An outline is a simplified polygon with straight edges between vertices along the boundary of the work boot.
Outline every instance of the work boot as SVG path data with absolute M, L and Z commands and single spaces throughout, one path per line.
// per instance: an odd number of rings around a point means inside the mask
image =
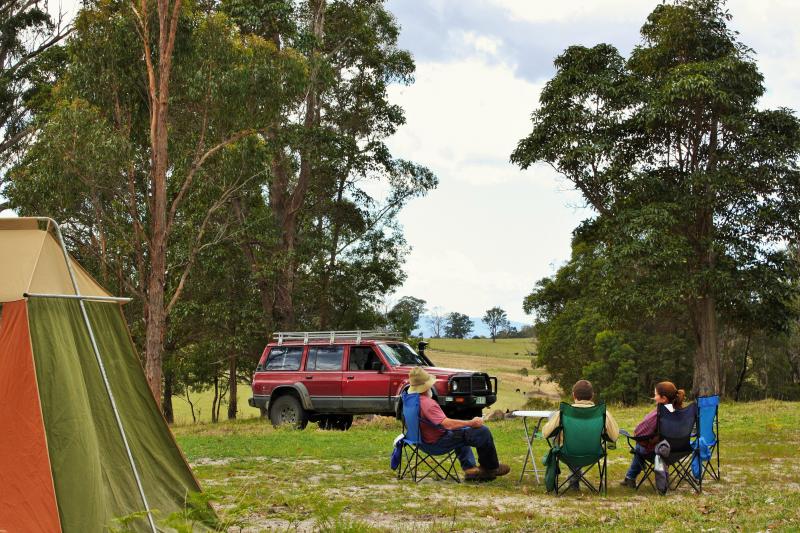
M 621 486 L 635 489 L 637 485 L 636 484 L 636 480 L 625 477 L 623 481 L 619 482 Z
M 465 480 L 469 481 L 473 481 L 478 479 L 481 477 L 482 471 L 478 466 L 474 466 L 464 470 L 464 476 Z
M 505 464 L 500 463 L 498 467 L 489 471 L 493 477 L 499 477 L 507 475 L 511 470 L 509 466 Z

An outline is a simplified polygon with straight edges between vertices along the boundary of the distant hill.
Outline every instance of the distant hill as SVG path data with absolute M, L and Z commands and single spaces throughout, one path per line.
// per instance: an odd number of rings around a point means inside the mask
M 476 335 L 486 337 L 490 336 L 489 328 L 482 322 L 481 318 L 470 317 L 473 327 L 469 337 Z M 420 331 L 424 334 L 422 336 L 426 338 L 433 336 L 433 332 L 429 321 L 430 315 L 423 315 L 414 330 L 415 334 Z M 519 330 L 529 324 L 521 323 L 523 322 L 510 321 L 511 325 Z

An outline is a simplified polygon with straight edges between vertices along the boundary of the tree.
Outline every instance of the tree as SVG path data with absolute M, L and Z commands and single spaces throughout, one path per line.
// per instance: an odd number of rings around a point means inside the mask
M 408 52 L 397 47 L 399 27 L 380 1 L 276 1 L 229 0 L 222 5 L 240 27 L 274 43 L 276 47 L 292 47 L 306 57 L 310 70 L 304 91 L 306 97 L 299 112 L 292 106 L 286 106 L 283 122 L 276 124 L 268 137 L 270 178 L 264 185 L 270 194 L 256 194 L 241 205 L 242 219 L 251 219 L 253 212 L 272 218 L 267 240 L 262 229 L 248 227 L 243 246 L 261 286 L 264 311 L 276 327 L 289 328 L 299 321 L 325 329 L 336 326 L 335 280 L 341 281 L 340 263 L 350 263 L 349 250 L 366 240 L 374 244 L 374 252 L 386 254 L 387 244 L 403 247 L 395 217 L 405 203 L 436 186 L 437 180 L 429 170 L 411 162 L 394 158 L 384 142 L 405 119 L 401 108 L 388 102 L 389 83 L 411 83 L 415 64 Z M 317 317 L 297 316 L 310 304 L 296 301 L 305 281 L 298 266 L 309 251 L 311 238 L 324 257 L 313 257 L 314 269 Z M 382 181 L 390 190 L 385 198 L 377 198 L 364 183 Z
M 447 321 L 447 318 L 445 314 L 443 314 L 441 307 L 434 307 L 431 312 L 430 316 L 428 317 L 428 321 L 432 329 L 432 338 L 441 338 L 443 332 Z
M 450 338 L 457 338 L 462 339 L 467 337 L 473 329 L 473 324 L 471 319 L 465 314 L 456 312 L 452 312 L 447 315 L 445 327 L 445 337 Z
M 396 331 L 402 333 L 405 338 L 409 337 L 412 331 L 416 326 L 421 316 L 425 310 L 425 300 L 409 296 L 403 296 L 400 300 L 389 312 L 387 317 L 392 328 Z
M 756 103 L 765 90 L 751 50 L 738 41 L 736 33 L 728 28 L 730 16 L 719 0 L 681 0 L 657 5 L 641 29 L 642 41 L 626 61 L 611 45 L 572 46 L 554 61 L 558 72 L 542 91 L 531 134 L 521 140 L 510 158 L 524 169 L 538 161 L 547 162 L 574 184 L 597 214 L 594 229 L 612 275 L 601 283 L 611 304 L 644 310 L 651 317 L 680 305 L 690 326 L 694 354 L 693 389 L 696 394 L 714 394 L 720 392 L 720 359 L 717 347 L 719 314 L 758 294 L 767 294 L 787 316 L 792 292 L 793 260 L 783 249 L 785 242 L 796 237 L 800 228 L 800 182 L 797 165 L 800 142 L 800 122 L 790 109 L 759 109 Z
M 495 343 L 498 331 L 509 327 L 510 325 L 505 311 L 498 307 L 494 307 L 486 311 L 486 312 L 482 319 L 482 321 L 489 327 L 492 340 Z
M 222 156 L 236 144 L 263 139 L 261 133 L 278 119 L 285 101 L 301 99 L 306 63 L 295 54 L 278 52 L 269 42 L 241 35 L 224 14 L 209 14 L 177 1 L 159 2 L 155 14 L 146 0 L 135 6 L 112 2 L 83 7 L 75 22 L 76 31 L 68 44 L 69 64 L 59 90 L 37 116 L 44 126 L 34 145 L 14 170 L 7 196 L 22 214 L 46 212 L 64 222 L 68 239 L 104 273 L 115 273 L 119 285 L 143 301 L 145 369 L 153 394 L 159 399 L 162 385 L 162 357 L 168 317 L 180 299 L 200 253 L 223 239 L 229 230 L 222 209 L 254 178 L 221 166 Z
M 0 5 L 0 171 L 4 170 L 11 154 L 19 152 L 20 143 L 31 135 L 35 129 L 31 123 L 30 104 L 50 90 L 55 74 L 62 66 L 62 52 L 57 45 L 71 32 L 69 25 L 63 25 L 60 13 L 57 21 L 53 21 L 47 10 L 47 3 L 43 0 L 1 0 Z M 8 206 L 0 201 L 0 212 Z M 0 174 L 0 193 L 4 183 Z

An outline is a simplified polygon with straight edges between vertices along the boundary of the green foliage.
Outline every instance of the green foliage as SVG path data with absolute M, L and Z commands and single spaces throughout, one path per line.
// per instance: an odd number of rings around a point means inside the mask
M 608 330 L 598 333 L 595 338 L 594 353 L 595 360 L 583 367 L 583 374 L 600 392 L 599 396 L 607 401 L 615 401 L 627 404 L 635 404 L 638 398 L 638 370 L 636 366 L 636 352 L 630 344 L 626 343 L 620 334 Z
M 235 378 L 246 382 L 270 333 L 287 322 L 278 301 L 291 301 L 296 328 L 367 329 L 386 325 L 377 303 L 406 280 L 402 267 L 408 248 L 396 216 L 407 203 L 437 186 L 436 176 L 422 165 L 394 157 L 384 141 L 405 121 L 402 109 L 389 100 L 389 85 L 413 82 L 414 63 L 409 53 L 398 46 L 399 26 L 381 2 L 327 1 L 321 40 L 316 35 L 308 4 L 286 1 L 227 0 L 219 3 L 185 1 L 180 16 L 170 85 L 167 191 L 170 226 L 167 248 L 166 289 L 167 330 L 164 340 L 164 371 L 167 395 L 212 389 L 220 401 Z M 143 304 L 149 291 L 151 222 L 150 111 L 142 41 L 129 2 L 113 0 L 85 4 L 74 21 L 75 30 L 61 51 L 65 65 L 48 85 L 43 63 L 36 78 L 41 90 L 31 103 L 39 135 L 9 175 L 10 181 L 3 193 L 20 215 L 45 213 L 61 222 L 72 254 L 112 292 L 135 297 L 125 310 L 135 339 L 141 346 L 145 330 Z M 319 116 L 306 124 L 302 115 L 312 88 Z M 298 192 L 301 175 L 309 181 L 304 195 Z
M 472 320 L 466 314 L 455 312 L 451 312 L 446 316 L 445 331 L 445 337 L 450 338 L 463 339 L 467 337 L 473 328 Z
M 425 311 L 425 300 L 409 296 L 404 296 L 393 307 L 387 315 L 390 326 L 394 331 L 402 333 L 404 338 L 408 338 L 413 330 L 416 326 L 421 316 Z
M 510 328 L 510 325 L 505 311 L 498 307 L 494 307 L 488 310 L 487 310 L 482 320 L 490 329 L 490 335 L 493 341 L 497 338 L 498 331 Z
M 539 314 L 542 361 L 553 365 L 555 376 L 576 375 L 593 356 L 594 335 L 606 329 L 637 336 L 671 335 L 684 340 L 694 352 L 693 389 L 710 393 L 722 390 L 722 366 L 719 351 L 719 325 L 733 325 L 744 335 L 751 329 L 782 331 L 795 315 L 792 305 L 797 286 L 797 263 L 784 246 L 800 232 L 800 176 L 797 165 L 800 150 L 800 122 L 791 109 L 762 109 L 756 105 L 765 88 L 752 53 L 728 26 L 730 16 L 718 0 L 678 0 L 657 5 L 641 29 L 642 41 L 626 60 L 611 45 L 571 46 L 555 60 L 557 72 L 542 91 L 539 108 L 533 113 L 533 131 L 519 143 L 511 158 L 524 169 L 536 162 L 547 162 L 575 185 L 598 216 L 576 229 L 572 261 L 550 279 L 541 281 L 525 305 Z M 577 362 L 556 354 L 558 339 Z M 585 286 L 570 282 L 570 277 L 584 277 Z M 672 378 L 683 382 L 690 376 L 679 374 Z M 642 379 L 645 366 L 635 364 Z M 643 347 L 632 345 L 640 355 Z

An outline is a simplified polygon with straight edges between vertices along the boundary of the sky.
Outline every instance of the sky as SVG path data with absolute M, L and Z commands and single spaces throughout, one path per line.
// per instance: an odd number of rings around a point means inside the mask
M 439 188 L 424 198 L 415 200 L 399 215 L 412 250 L 405 266 L 408 278 L 396 297 L 411 295 L 427 300 L 428 306 L 479 317 L 492 306 L 502 306 L 512 320 L 530 323 L 533 318 L 525 315 L 521 304 L 539 279 L 550 275 L 569 258 L 571 233 L 580 221 L 593 215 L 575 191 L 549 167 L 541 166 L 522 171 L 508 161 L 517 142 L 531 130 L 530 113 L 536 108 L 541 87 L 555 74 L 551 61 L 569 45 L 611 43 L 626 57 L 639 40 L 639 28 L 658 1 L 644 0 L 389 0 L 387 4 L 401 25 L 400 46 L 413 53 L 417 68 L 414 85 L 392 87 L 391 99 L 405 109 L 407 123 L 388 142 L 395 155 L 430 167 L 440 179 Z M 800 6 L 798 0 L 729 0 L 728 7 L 734 17 L 731 24 L 745 44 L 753 48 L 768 90 L 760 105 L 800 109 Z
M 388 142 L 395 155 L 427 166 L 437 174 L 441 185 L 425 198 L 415 200 L 399 215 L 411 252 L 406 262 L 407 281 L 392 299 L 408 295 L 426 299 L 429 308 L 481 317 L 488 308 L 500 305 L 515 322 L 531 322 L 522 309 L 522 301 L 539 279 L 551 275 L 569 258 L 571 232 L 581 220 L 593 215 L 574 190 L 548 167 L 538 166 L 522 172 L 508 160 L 517 142 L 530 131 L 530 113 L 535 109 L 542 86 L 555 73 L 551 61 L 570 44 L 612 43 L 626 56 L 639 41 L 639 29 L 656 0 L 389 0 L 386 4 L 401 25 L 400 46 L 413 53 L 417 67 L 415 84 L 391 87 L 390 99 L 405 109 L 407 123 Z M 733 15 L 732 27 L 740 32 L 741 40 L 754 49 L 768 89 L 761 106 L 800 108 L 800 0 L 729 0 L 728 6 Z M 62 0 L 68 19 L 79 2 Z

